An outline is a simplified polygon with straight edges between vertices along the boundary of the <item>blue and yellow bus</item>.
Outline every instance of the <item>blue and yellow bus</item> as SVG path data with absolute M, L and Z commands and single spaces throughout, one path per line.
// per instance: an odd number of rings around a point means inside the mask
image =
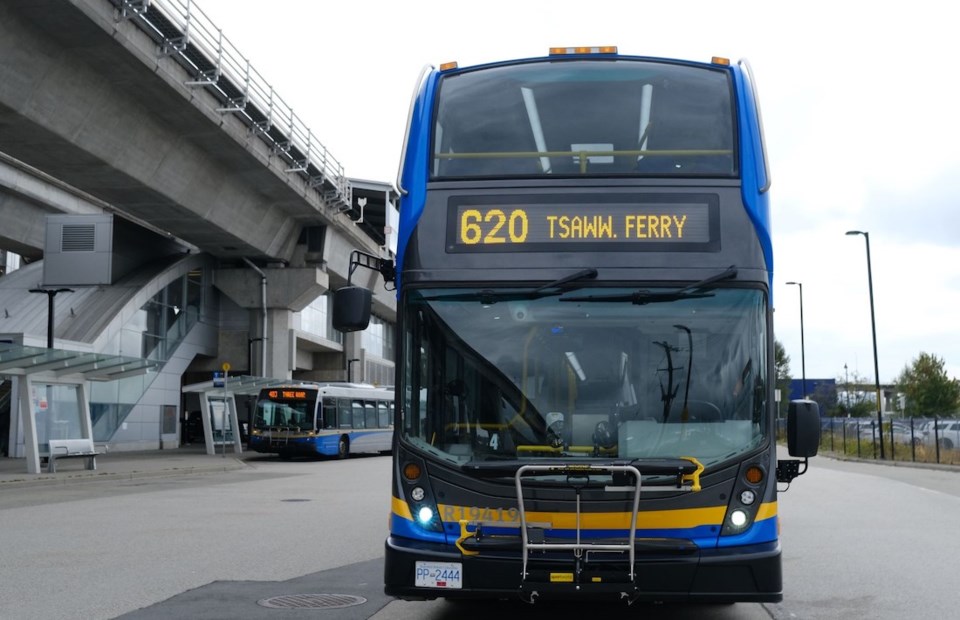
M 258 396 L 248 446 L 250 450 L 262 453 L 273 453 L 285 458 L 297 456 L 334 456 L 344 459 L 352 453 L 385 453 L 390 451 L 393 433 L 394 395 L 392 390 L 365 384 L 338 383 L 290 382 L 262 388 Z
M 375 267 L 396 281 L 398 294 L 397 410 L 390 526 L 385 558 L 385 593 L 403 598 L 608 598 L 621 600 L 722 602 L 782 600 L 781 553 L 778 537 L 778 486 L 806 470 L 807 457 L 815 455 L 819 424 L 807 402 L 792 404 L 788 427 L 791 459 L 777 461 L 775 438 L 772 272 L 767 163 L 753 78 L 745 61 L 695 62 L 619 55 L 615 48 L 552 49 L 550 56 L 461 68 L 454 63 L 424 70 L 414 96 L 398 184 L 401 197 L 398 260 L 353 256 L 351 266 Z M 370 291 L 350 285 L 335 294 L 334 323 L 342 330 L 362 329 L 369 319 Z

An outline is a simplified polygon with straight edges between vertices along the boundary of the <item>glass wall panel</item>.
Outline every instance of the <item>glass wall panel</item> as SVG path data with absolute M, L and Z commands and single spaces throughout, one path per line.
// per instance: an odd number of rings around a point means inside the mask
M 78 386 L 40 383 L 33 383 L 30 398 L 36 423 L 38 446 L 41 453 L 48 453 L 50 439 L 82 439 L 81 408 L 79 398 Z
M 343 343 L 343 333 L 334 329 L 332 325 L 332 313 L 330 309 L 332 299 L 331 295 L 324 294 L 317 298 L 299 313 L 300 317 L 300 330 L 338 343 Z
M 121 328 L 119 338 L 105 348 L 104 352 L 149 359 L 165 363 L 189 331 L 205 313 L 204 303 L 203 270 L 197 269 L 173 281 L 141 307 Z M 94 440 L 108 442 L 156 377 L 154 372 L 109 382 L 94 382 L 91 386 L 91 416 L 94 426 Z
M 362 332 L 362 346 L 369 353 L 385 360 L 393 361 L 394 357 L 393 341 L 394 329 L 393 325 L 376 316 L 372 316 L 368 328 Z

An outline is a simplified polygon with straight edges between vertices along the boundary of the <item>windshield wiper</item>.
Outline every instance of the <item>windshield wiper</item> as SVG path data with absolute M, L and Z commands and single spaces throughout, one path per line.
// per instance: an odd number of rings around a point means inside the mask
M 579 271 L 537 288 L 535 291 L 539 292 L 549 289 L 562 287 L 563 285 L 580 280 L 591 279 L 595 279 L 599 272 L 594 268 L 586 268 Z
M 516 290 L 500 291 L 492 289 L 486 289 L 461 293 L 453 293 L 431 296 L 423 296 L 424 301 L 478 301 L 485 305 L 489 305 L 501 301 L 516 301 L 533 300 L 551 296 L 556 296 L 576 288 L 565 286 L 576 281 L 596 278 L 598 271 L 593 268 L 586 268 L 549 283 L 530 290 Z
M 712 297 L 713 293 L 705 292 L 719 282 L 735 278 L 737 274 L 736 265 L 732 265 L 724 271 L 700 281 L 674 291 L 658 292 L 653 292 L 646 289 L 641 289 L 628 293 L 604 295 L 591 295 L 572 297 L 562 297 L 557 301 L 568 302 L 630 302 L 636 305 L 643 305 L 651 303 L 665 302 L 696 298 Z
M 565 473 L 568 469 L 573 470 L 579 465 L 590 465 L 602 468 L 605 464 L 612 465 L 633 465 L 644 475 L 663 475 L 670 476 L 689 475 L 697 472 L 697 465 L 688 459 L 664 457 L 627 459 L 617 458 L 601 461 L 584 462 L 578 459 L 545 458 L 532 460 L 524 459 L 513 459 L 478 461 L 474 460 L 464 463 L 460 466 L 461 470 L 479 476 L 490 477 L 513 476 L 519 468 L 532 462 L 538 465 L 546 465 L 555 466 L 558 473 Z

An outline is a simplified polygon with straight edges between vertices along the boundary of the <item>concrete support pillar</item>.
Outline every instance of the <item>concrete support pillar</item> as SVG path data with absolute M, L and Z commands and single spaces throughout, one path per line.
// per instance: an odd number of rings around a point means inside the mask
M 265 376 L 281 379 L 291 379 L 293 369 L 295 365 L 295 340 L 292 329 L 293 311 L 281 308 L 269 308 L 267 315 L 267 351 Z
M 20 377 L 19 407 L 23 426 L 23 435 L 26 459 L 27 473 L 34 474 L 41 474 L 35 413 L 31 401 L 32 383 L 28 374 Z
M 256 270 L 249 268 L 218 269 L 215 273 L 215 287 L 240 306 L 251 310 L 250 314 L 249 339 L 266 337 L 266 341 L 253 342 L 253 365 L 258 375 L 283 379 L 292 378 L 292 372 L 295 365 L 295 342 L 292 329 L 293 312 L 301 311 L 314 300 L 328 290 L 329 279 L 326 273 L 315 267 L 295 268 L 271 268 L 263 267 Z M 266 299 L 263 298 L 264 290 L 261 273 L 266 277 Z M 261 345 L 266 348 L 266 356 L 258 355 Z M 259 368 L 261 357 L 265 357 L 266 368 Z M 262 334 L 265 325 L 267 334 Z M 267 314 L 264 320 L 264 306 Z

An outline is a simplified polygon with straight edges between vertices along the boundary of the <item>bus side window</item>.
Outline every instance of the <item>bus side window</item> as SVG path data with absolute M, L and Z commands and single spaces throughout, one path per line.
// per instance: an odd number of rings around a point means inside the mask
M 376 404 L 371 401 L 364 402 L 365 418 L 365 428 L 377 428 L 378 426 Z
M 348 399 L 338 399 L 338 416 L 339 428 L 348 429 L 352 427 L 352 414 L 350 402 Z
M 321 411 L 322 421 L 318 421 L 317 428 L 332 429 L 337 428 L 338 423 L 337 406 L 336 399 L 327 397 L 322 399 L 322 407 Z
M 360 429 L 365 428 L 364 419 L 364 409 L 363 402 L 358 400 L 352 401 L 352 407 L 353 429 Z
M 390 413 L 387 401 L 377 401 L 378 425 L 381 428 L 387 428 L 391 423 Z
M 255 427 L 268 426 L 272 425 L 274 407 L 273 403 L 266 401 L 262 401 L 262 406 L 257 408 L 256 418 L 254 423 Z

